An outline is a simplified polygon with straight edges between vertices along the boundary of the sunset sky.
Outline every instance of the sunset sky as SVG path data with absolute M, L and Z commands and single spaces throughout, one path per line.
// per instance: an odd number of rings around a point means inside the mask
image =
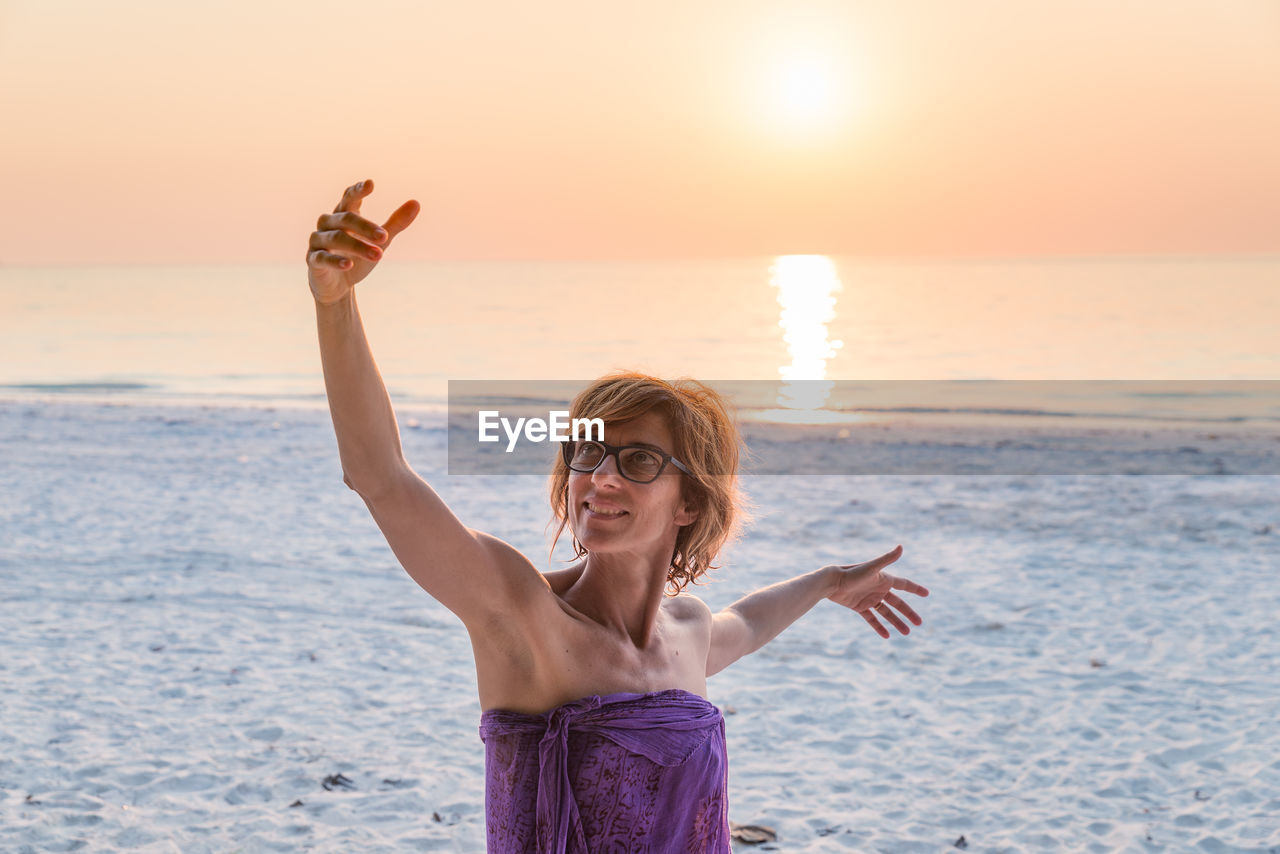
M 749 2 L 733 0 L 424 3 L 419 0 L 188 3 L 0 0 L 0 157 L 9 201 L 0 212 L 0 264 L 240 263 L 302 260 L 309 232 L 350 182 L 373 177 L 377 187 L 365 211 L 379 221 L 408 197 L 422 201 L 423 213 L 387 257 L 418 259 L 682 258 L 800 254 L 923 256 L 1280 253 L 1280 1 L 1090 0 L 1086 2 Z

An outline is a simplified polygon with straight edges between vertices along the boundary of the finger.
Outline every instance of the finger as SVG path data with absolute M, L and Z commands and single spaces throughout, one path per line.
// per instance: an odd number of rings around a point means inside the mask
M 880 615 L 903 635 L 909 634 L 910 630 L 906 624 L 891 610 L 887 604 L 882 603 L 875 608 Z
M 367 179 L 347 188 L 333 212 L 338 213 L 344 211 L 359 212 L 362 200 L 373 190 L 373 179 Z
M 882 601 L 882 595 L 877 592 L 872 592 L 852 606 L 854 610 L 860 611 L 866 611 L 872 609 Z
M 353 258 L 357 256 L 375 261 L 380 260 L 383 251 L 378 247 L 369 245 L 344 231 L 318 231 L 312 233 L 309 249 L 326 249 L 333 253 Z
M 921 596 L 927 597 L 929 593 L 928 589 L 921 585 L 903 578 L 893 577 L 892 582 L 892 588 L 903 590 Z
M 386 232 L 375 223 L 351 211 L 331 214 L 322 214 L 317 221 L 317 230 L 323 231 L 334 230 L 342 230 L 356 235 L 372 243 L 379 243 L 388 238 Z
M 885 596 L 884 601 L 901 611 L 911 622 L 918 626 L 922 624 L 922 618 L 905 602 L 901 598 L 894 594 L 890 593 Z
M 895 548 L 876 559 L 883 562 L 882 565 L 887 565 L 893 563 L 902 555 L 903 551 L 902 547 L 899 543 Z
M 411 224 L 419 213 L 421 206 L 416 200 L 409 200 L 398 208 L 387 220 L 383 225 L 388 235 L 388 243 Z
M 897 547 L 890 552 L 885 552 L 878 557 L 874 557 L 870 560 L 863 563 L 841 563 L 840 567 L 843 570 L 878 570 L 882 567 L 887 566 L 898 558 L 902 557 L 902 546 Z
M 877 569 L 888 565 L 896 561 L 902 555 L 902 548 L 900 544 L 893 550 L 871 560 L 862 563 L 850 565 L 845 565 L 845 568 L 864 569 L 872 568 Z
M 863 617 L 880 636 L 886 639 L 890 637 L 889 631 L 877 620 L 872 612 L 868 610 L 859 612 Z
M 351 261 L 343 256 L 322 250 L 311 250 L 307 256 L 307 261 L 309 266 L 317 266 L 326 265 L 335 267 L 339 269 L 347 269 L 352 265 Z

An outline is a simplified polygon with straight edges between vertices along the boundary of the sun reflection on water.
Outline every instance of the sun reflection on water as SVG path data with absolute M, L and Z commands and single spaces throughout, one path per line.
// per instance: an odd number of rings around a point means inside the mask
M 836 295 L 842 288 L 835 266 L 829 257 L 821 255 L 789 255 L 776 257 L 770 269 L 770 282 L 778 291 L 777 298 L 781 307 L 780 326 L 792 362 L 778 369 L 783 383 L 776 403 L 785 409 L 813 413 L 822 408 L 835 384 L 826 379 L 826 363 L 844 343 L 828 338 L 828 325 L 835 317 Z

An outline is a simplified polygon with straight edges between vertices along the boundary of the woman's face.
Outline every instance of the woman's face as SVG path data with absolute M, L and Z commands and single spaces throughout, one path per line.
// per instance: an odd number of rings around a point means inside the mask
M 646 555 L 665 550 L 661 560 L 669 559 L 679 527 L 692 523 L 696 517 L 681 498 L 681 471 L 669 463 L 655 481 L 648 483 L 636 483 L 619 475 L 616 455 L 609 455 L 591 473 L 570 472 L 568 484 L 568 516 L 571 530 L 582 545 L 593 553 L 630 552 Z M 674 439 L 665 421 L 658 412 L 650 412 L 631 421 L 605 425 L 605 441 L 612 445 L 646 445 L 668 454 L 674 454 Z

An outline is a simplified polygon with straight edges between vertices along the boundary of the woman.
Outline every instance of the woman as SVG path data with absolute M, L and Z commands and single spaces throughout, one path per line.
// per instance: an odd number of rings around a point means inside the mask
M 718 395 L 695 383 L 676 385 L 634 374 L 605 377 L 576 398 L 570 417 L 602 417 L 606 441 L 568 443 L 552 477 L 552 503 L 562 527 L 569 526 L 580 561 L 568 569 L 542 574 L 529 559 L 501 540 L 463 525 L 404 459 L 392 407 L 364 336 L 352 288 L 371 271 L 393 239 L 413 222 L 420 205 L 407 201 L 380 227 L 360 215 L 361 202 L 374 188 L 371 180 L 348 188 L 333 213 L 320 216 L 307 253 L 325 381 L 346 484 L 361 496 L 400 562 L 415 581 L 463 621 L 474 649 L 486 755 L 486 808 L 489 851 L 729 851 L 723 717 L 705 698 L 707 677 L 761 647 L 825 597 L 856 611 L 885 639 L 890 635 L 881 618 L 905 635 L 922 620 L 894 591 L 928 595 L 923 587 L 883 571 L 901 555 L 901 547 L 866 563 L 822 568 L 757 591 L 716 614 L 683 587 L 705 571 L 741 516 L 735 477 L 739 439 Z

